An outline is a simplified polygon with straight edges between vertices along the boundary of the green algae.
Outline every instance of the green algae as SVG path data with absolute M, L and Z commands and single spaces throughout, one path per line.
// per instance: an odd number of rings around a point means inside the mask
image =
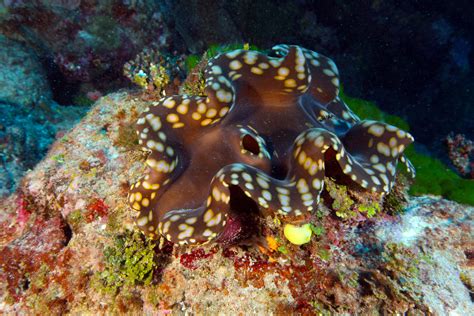
M 433 264 L 433 260 L 431 256 L 422 252 L 415 253 L 413 250 L 400 243 L 391 242 L 384 245 L 384 248 L 381 254 L 382 264 L 382 270 L 385 270 L 387 275 L 397 284 L 396 290 L 400 295 L 402 292 L 409 293 L 412 298 L 416 300 L 420 300 L 421 294 L 418 289 L 420 288 L 420 266 L 422 263 L 427 264 Z
M 374 216 L 381 211 L 381 208 L 380 203 L 374 202 L 369 202 L 371 203 L 360 205 L 358 207 L 359 211 L 363 213 L 368 217 L 366 218 L 370 218 Z
M 334 314 L 327 308 L 327 307 L 324 303 L 317 301 L 311 301 L 310 304 L 314 310 L 315 314 L 319 316 L 330 316 Z
M 64 295 L 65 294 L 63 288 L 59 284 L 52 282 L 54 283 L 44 284 L 46 290 L 39 292 L 34 292 L 29 295 L 25 297 L 25 305 L 36 315 L 53 315 L 58 314 L 65 302 Z M 45 278 L 47 276 L 42 276 Z
M 359 286 L 359 281 L 358 283 L 359 277 L 359 273 L 355 271 L 349 271 L 340 269 L 336 269 L 336 271 L 339 281 L 344 285 L 353 288 L 358 288 Z
M 317 255 L 322 261 L 327 262 L 331 260 L 331 254 L 329 250 L 320 248 L 317 252 Z
M 401 244 L 393 243 L 386 244 L 382 253 L 382 258 L 385 263 L 385 267 L 386 269 L 395 273 L 400 277 L 404 277 L 404 280 L 417 278 L 419 273 L 418 265 L 420 264 L 420 260 L 410 249 L 405 247 Z
M 326 185 L 326 189 L 330 196 L 333 200 L 331 207 L 336 213 L 337 216 L 343 219 L 347 219 L 356 217 L 357 213 L 353 209 L 354 202 L 349 195 L 347 186 L 337 184 L 332 181 L 325 181 Z
M 202 58 L 201 56 L 193 54 L 189 55 L 185 58 L 185 66 L 188 73 L 192 71 L 200 62 Z
M 386 210 L 392 214 L 396 215 L 397 214 L 401 214 L 405 212 L 406 201 L 395 194 L 393 190 L 385 197 L 384 202 L 384 210 Z
M 420 195 L 429 194 L 438 195 L 457 202 L 472 205 L 474 205 L 474 181 L 462 178 L 453 171 L 447 167 L 444 163 L 437 159 L 420 153 L 411 145 L 406 149 L 405 153 L 416 169 L 417 174 L 413 184 L 410 187 L 409 193 L 413 195 Z M 367 101 L 346 96 L 342 91 L 340 97 L 344 100 L 354 113 L 362 119 L 372 119 L 382 121 L 408 131 L 409 127 L 408 123 L 402 118 L 384 113 L 374 103 Z
M 321 236 L 326 232 L 324 227 L 319 225 L 317 226 L 311 223 L 310 222 L 310 227 L 313 233 L 316 237 L 320 237 Z
M 222 53 L 240 49 L 259 51 L 258 47 L 254 45 L 251 45 L 247 43 L 236 43 L 234 44 L 229 44 L 225 45 L 219 44 L 213 44 L 208 47 L 203 56 L 198 55 L 194 54 L 188 55 L 185 60 L 185 65 L 188 73 L 192 71 L 202 60 L 203 57 L 209 59 L 214 57 Z
M 72 226 L 75 227 L 81 224 L 84 220 L 81 210 L 74 210 L 76 211 L 72 211 L 69 215 L 68 213 L 67 219 L 68 223 Z
M 335 211 L 336 216 L 344 220 L 357 218 L 358 214 L 364 214 L 368 218 L 370 218 L 381 212 L 382 208 L 379 202 L 375 201 L 359 202 L 354 201 L 350 194 L 349 190 L 347 186 L 341 184 L 337 184 L 331 179 L 326 179 L 325 183 L 326 185 L 326 190 L 332 199 L 331 209 Z
M 248 50 L 259 51 L 258 47 L 254 45 L 251 45 L 247 43 L 235 43 L 233 44 L 222 45 L 216 44 L 210 45 L 206 51 L 205 55 L 208 59 L 216 56 L 219 54 L 223 53 L 240 49 Z
M 416 168 L 417 176 L 410 189 L 410 193 L 414 195 L 432 194 L 439 195 L 458 202 L 471 205 L 474 205 L 474 180 L 463 179 L 445 165 L 439 160 L 419 153 L 412 147 L 407 148 L 407 156 Z
M 406 131 L 410 130 L 408 122 L 402 118 L 394 115 L 387 114 L 380 110 L 375 103 L 368 101 L 360 99 L 350 97 L 346 95 L 341 90 L 340 96 L 346 103 L 353 112 L 361 119 L 368 119 L 380 121 L 384 122 L 397 127 Z
M 30 278 L 30 287 L 32 288 L 41 289 L 45 288 L 46 285 L 47 287 L 47 277 L 51 270 L 47 264 L 43 263 L 38 270 L 34 275 L 34 277 Z
M 125 234 L 117 236 L 114 241 L 114 245 L 104 250 L 104 259 L 105 269 L 99 273 L 98 277 L 102 285 L 100 289 L 107 293 L 116 293 L 118 289 L 124 286 L 132 286 L 142 284 L 147 285 L 151 283 L 156 264 L 154 260 L 155 254 L 154 250 L 155 244 L 150 240 L 145 240 L 143 236 L 138 232 L 127 231 Z
M 279 246 L 277 249 L 280 253 L 284 254 L 288 254 L 288 251 L 286 247 L 282 245 L 283 246 Z
M 50 158 L 60 164 L 63 164 L 65 162 L 65 158 L 64 154 L 58 154 L 53 156 Z

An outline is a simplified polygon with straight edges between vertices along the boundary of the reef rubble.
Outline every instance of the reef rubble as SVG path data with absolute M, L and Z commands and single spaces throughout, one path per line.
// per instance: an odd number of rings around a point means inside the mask
M 7 314 L 22 313 L 76 313 L 212 314 L 261 313 L 340 314 L 398 313 L 443 315 L 450 314 L 466 315 L 473 310 L 474 252 L 472 216 L 474 208 L 431 196 L 409 197 L 404 211 L 389 213 L 375 211 L 371 216 L 338 216 L 324 204 L 317 211 L 311 242 L 301 246 L 292 245 L 268 231 L 279 232 L 279 223 L 268 217 L 253 223 L 259 229 L 237 242 L 208 244 L 195 247 L 181 247 L 164 241 L 156 242 L 148 240 L 138 232 L 127 199 L 129 185 L 143 174 L 145 155 L 140 151 L 134 125 L 138 117 L 151 103 L 137 94 L 121 91 L 100 98 L 78 125 L 54 143 L 46 157 L 24 177 L 15 193 L 0 200 L 0 311 Z

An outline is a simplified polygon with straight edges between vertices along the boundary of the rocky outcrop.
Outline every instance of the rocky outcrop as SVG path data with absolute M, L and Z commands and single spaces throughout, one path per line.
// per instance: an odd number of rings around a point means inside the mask
M 51 93 L 46 75 L 38 58 L 33 50 L 0 34 L 0 103 L 7 103 L 19 106 L 32 106 L 41 102 L 48 102 L 51 98 Z
M 232 245 L 214 243 L 197 247 L 180 247 L 164 242 L 146 240 L 134 229 L 133 216 L 127 205 L 128 186 L 143 173 L 143 157 L 138 147 L 133 125 L 138 115 L 150 104 L 137 95 L 120 92 L 102 97 L 80 123 L 55 143 L 45 158 L 23 180 L 16 194 L 2 200 L 0 216 L 0 310 L 5 313 L 90 313 L 101 312 L 162 314 L 171 313 L 223 314 L 248 313 L 319 313 L 352 314 L 421 312 L 441 315 L 450 313 L 467 314 L 473 309 L 471 297 L 473 280 L 472 208 L 434 197 L 411 198 L 405 211 L 401 215 L 378 214 L 369 219 L 341 220 L 326 206 L 321 205 L 312 241 L 301 247 L 285 243 L 283 237 L 263 238 L 266 230 L 278 231 L 278 221 L 268 218 L 255 224 L 263 229 L 254 231 L 245 241 Z

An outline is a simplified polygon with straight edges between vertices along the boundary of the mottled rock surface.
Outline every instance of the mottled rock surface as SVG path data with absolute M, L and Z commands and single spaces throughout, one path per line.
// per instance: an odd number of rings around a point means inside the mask
M 411 198 L 406 212 L 401 215 L 378 214 L 370 219 L 342 220 L 324 206 L 320 207 L 319 232 L 310 243 L 300 247 L 290 245 L 278 237 L 264 242 L 257 235 L 239 245 L 228 246 L 213 244 L 190 248 L 178 248 L 166 243 L 159 245 L 145 240 L 134 232 L 133 215 L 126 202 L 129 184 L 143 173 L 143 156 L 138 147 L 133 125 L 137 117 L 148 105 L 140 96 L 119 92 L 101 98 L 77 126 L 54 144 L 47 156 L 23 180 L 17 193 L 0 201 L 0 310 L 4 313 L 106 313 L 165 314 L 171 312 L 178 314 L 237 314 L 299 313 L 316 314 L 326 312 L 338 314 L 401 313 L 467 314 L 474 308 L 472 301 L 473 267 L 472 208 L 434 197 Z M 280 225 L 268 217 L 264 224 L 271 227 Z
M 35 49 L 38 55 L 49 62 L 51 68 L 56 68 L 62 75 L 64 81 L 94 83 L 97 87 L 106 86 L 112 81 L 120 80 L 121 69 L 125 62 L 139 52 L 146 46 L 153 44 L 162 47 L 167 46 L 166 40 L 167 34 L 161 21 L 162 17 L 155 1 L 107 1 L 103 0 L 93 1 L 69 1 L 1 1 L 0 6 L 0 33 L 8 37 L 22 42 Z
M 9 39 L 0 34 L 0 103 L 9 103 L 18 106 L 31 106 L 40 102 L 48 101 L 51 97 L 51 93 L 45 72 L 38 58 L 33 50 L 24 45 Z
M 4 103 L 0 103 L 0 196 L 4 196 L 14 191 L 18 183 L 23 175 L 28 169 L 32 169 L 38 161 L 42 159 L 51 145 L 57 138 L 61 138 L 87 111 L 87 107 L 69 106 L 63 106 L 59 105 L 53 101 L 50 100 L 46 101 L 42 101 L 34 107 L 26 106 L 19 106 L 14 104 Z
M 428 197 L 421 197 L 412 199 L 405 213 L 393 224 L 380 223 L 375 229 L 375 234 L 382 242 L 398 244 L 426 253 L 430 258 L 425 261 L 421 261 L 418 267 L 420 283 L 416 289 L 421 292 L 424 300 L 434 314 L 442 315 L 448 312 L 461 315 L 468 314 L 474 307 L 472 300 L 473 293 L 472 285 L 466 284 L 466 280 L 472 280 L 474 276 L 472 252 L 474 247 L 473 230 L 473 207 L 464 207 L 456 203 L 445 200 Z

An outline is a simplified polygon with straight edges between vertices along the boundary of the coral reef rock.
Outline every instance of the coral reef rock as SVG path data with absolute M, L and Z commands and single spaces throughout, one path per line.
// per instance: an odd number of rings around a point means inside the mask
M 166 46 L 167 34 L 161 21 L 161 14 L 157 9 L 156 3 L 152 1 L 100 1 L 5 1 L 0 4 L 0 32 L 11 38 L 14 38 L 35 48 L 38 54 L 55 65 L 67 80 L 75 82 L 83 82 L 94 81 L 98 83 L 107 84 L 108 80 L 115 81 L 118 77 L 120 68 L 127 60 L 152 42 L 159 46 Z
M 48 101 L 51 97 L 51 93 L 45 73 L 39 60 L 34 52 L 23 45 L 7 38 L 0 34 L 0 102 L 5 103 L 9 103 L 22 106 L 30 106 L 38 103 L 42 101 Z
M 145 239 L 135 226 L 128 204 L 127 195 L 129 186 L 143 174 L 145 157 L 140 150 L 134 124 L 138 117 L 151 103 L 136 95 L 120 92 L 101 97 L 79 124 L 53 145 L 48 154 L 22 181 L 16 193 L 0 200 L 0 311 L 7 314 L 118 313 L 143 314 L 238 314 L 296 313 L 307 314 L 366 314 L 423 313 L 468 315 L 474 308 L 471 300 L 473 279 L 472 208 L 434 197 L 411 198 L 406 211 L 400 215 L 379 214 L 368 220 L 340 220 L 321 205 L 317 213 L 325 212 L 310 243 L 300 246 L 285 244 L 278 238 L 267 238 L 267 246 L 258 241 L 241 245 L 209 244 L 197 247 L 178 247 L 164 241 L 160 243 Z M 271 220 L 265 225 L 279 225 Z
M 41 160 L 54 140 L 62 135 L 78 121 L 87 111 L 86 107 L 70 106 L 61 106 L 50 100 L 46 102 L 41 102 L 33 108 L 17 106 L 14 104 L 4 104 L 0 103 L 0 154 L 2 158 L 0 162 L 0 196 L 4 196 L 13 191 L 23 175 L 27 170 L 33 168 L 36 163 Z

